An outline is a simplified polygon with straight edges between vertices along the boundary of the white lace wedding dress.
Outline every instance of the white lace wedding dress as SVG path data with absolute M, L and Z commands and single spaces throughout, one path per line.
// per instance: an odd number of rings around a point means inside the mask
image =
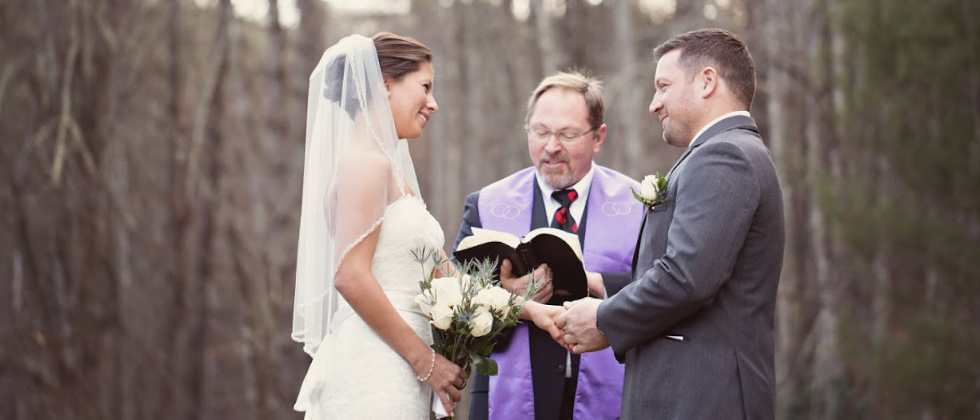
M 333 320 L 333 334 L 321 346 L 304 380 L 304 388 L 309 388 L 310 392 L 299 397 L 297 408 L 306 403 L 306 420 L 340 419 L 429 419 L 432 391 L 428 386 L 416 379 L 416 373 L 408 362 L 393 350 L 341 299 L 339 309 Z M 394 307 L 422 339 L 429 344 L 433 342 L 428 318 L 422 314 L 414 300 L 419 291 L 419 282 L 422 278 L 423 270 L 410 251 L 422 246 L 432 249 L 441 249 L 444 242 L 443 231 L 420 199 L 407 195 L 388 205 L 380 229 L 380 235 L 372 264 L 372 271 Z M 426 265 L 426 272 L 432 268 L 431 262 Z

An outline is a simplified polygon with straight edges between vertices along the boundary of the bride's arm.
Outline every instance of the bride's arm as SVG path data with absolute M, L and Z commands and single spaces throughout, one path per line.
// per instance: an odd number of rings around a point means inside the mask
M 380 235 L 380 227 L 376 227 L 352 248 L 341 262 L 334 281 L 334 286 L 363 321 L 391 348 L 409 362 L 419 377 L 429 377 L 425 382 L 440 396 L 448 412 L 452 412 L 451 402 L 446 398 L 446 393 L 454 401 L 459 401 L 461 395 L 456 385 L 462 386 L 465 375 L 461 368 L 440 355 L 436 355 L 433 363 L 433 351 L 405 321 L 392 305 L 371 270 L 371 265 Z M 376 198 L 370 196 L 370 192 L 384 187 L 387 166 L 382 164 L 370 170 L 356 181 L 349 185 L 340 187 L 346 190 L 337 201 L 337 206 L 348 206 L 354 212 L 341 212 L 352 217 L 365 213 L 357 211 Z
M 391 347 L 411 364 L 420 376 L 425 376 L 431 364 L 431 349 L 404 320 L 391 304 L 379 283 L 371 271 L 371 263 L 381 230 L 377 228 L 351 249 L 342 263 L 335 278 L 335 287 L 364 322 L 370 327 Z

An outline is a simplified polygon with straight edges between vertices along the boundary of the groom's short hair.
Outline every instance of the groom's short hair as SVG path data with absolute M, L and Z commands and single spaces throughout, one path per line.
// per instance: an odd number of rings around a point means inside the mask
M 582 94 L 585 100 L 588 111 L 589 124 L 593 130 L 599 127 L 604 123 L 604 103 L 602 95 L 602 81 L 576 70 L 565 72 L 559 72 L 544 79 L 535 89 L 529 99 L 525 123 L 529 122 L 539 97 L 547 91 L 554 88 L 570 90 Z
M 756 89 L 756 78 L 754 61 L 746 45 L 734 34 L 724 29 L 706 28 L 677 35 L 654 49 L 654 59 L 659 61 L 662 56 L 676 49 L 681 49 L 679 61 L 689 82 L 703 67 L 711 66 L 715 68 L 731 89 L 736 99 L 749 109 L 753 100 Z

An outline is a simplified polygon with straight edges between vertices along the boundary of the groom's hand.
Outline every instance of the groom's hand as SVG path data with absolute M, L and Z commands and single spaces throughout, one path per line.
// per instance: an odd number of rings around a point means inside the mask
M 601 350 L 609 346 L 607 338 L 598 329 L 596 323 L 597 308 L 602 301 L 592 298 L 585 298 L 574 302 L 566 302 L 564 306 L 567 312 L 558 317 L 557 324 L 564 332 L 563 338 L 566 348 L 570 351 L 577 354 Z
M 504 259 L 500 268 L 500 278 L 502 287 L 510 292 L 523 295 L 530 283 L 531 275 L 538 287 L 538 291 L 531 297 L 531 300 L 542 303 L 547 303 L 551 298 L 553 293 L 552 278 L 552 273 L 547 264 L 542 264 L 535 269 L 532 273 L 519 277 L 515 277 L 512 273 L 513 266 L 509 259 Z

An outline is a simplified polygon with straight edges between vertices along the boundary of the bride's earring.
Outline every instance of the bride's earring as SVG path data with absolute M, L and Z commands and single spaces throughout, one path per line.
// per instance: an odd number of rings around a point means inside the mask
M 389 98 L 390 100 L 391 95 L 390 91 L 386 91 L 387 98 Z

